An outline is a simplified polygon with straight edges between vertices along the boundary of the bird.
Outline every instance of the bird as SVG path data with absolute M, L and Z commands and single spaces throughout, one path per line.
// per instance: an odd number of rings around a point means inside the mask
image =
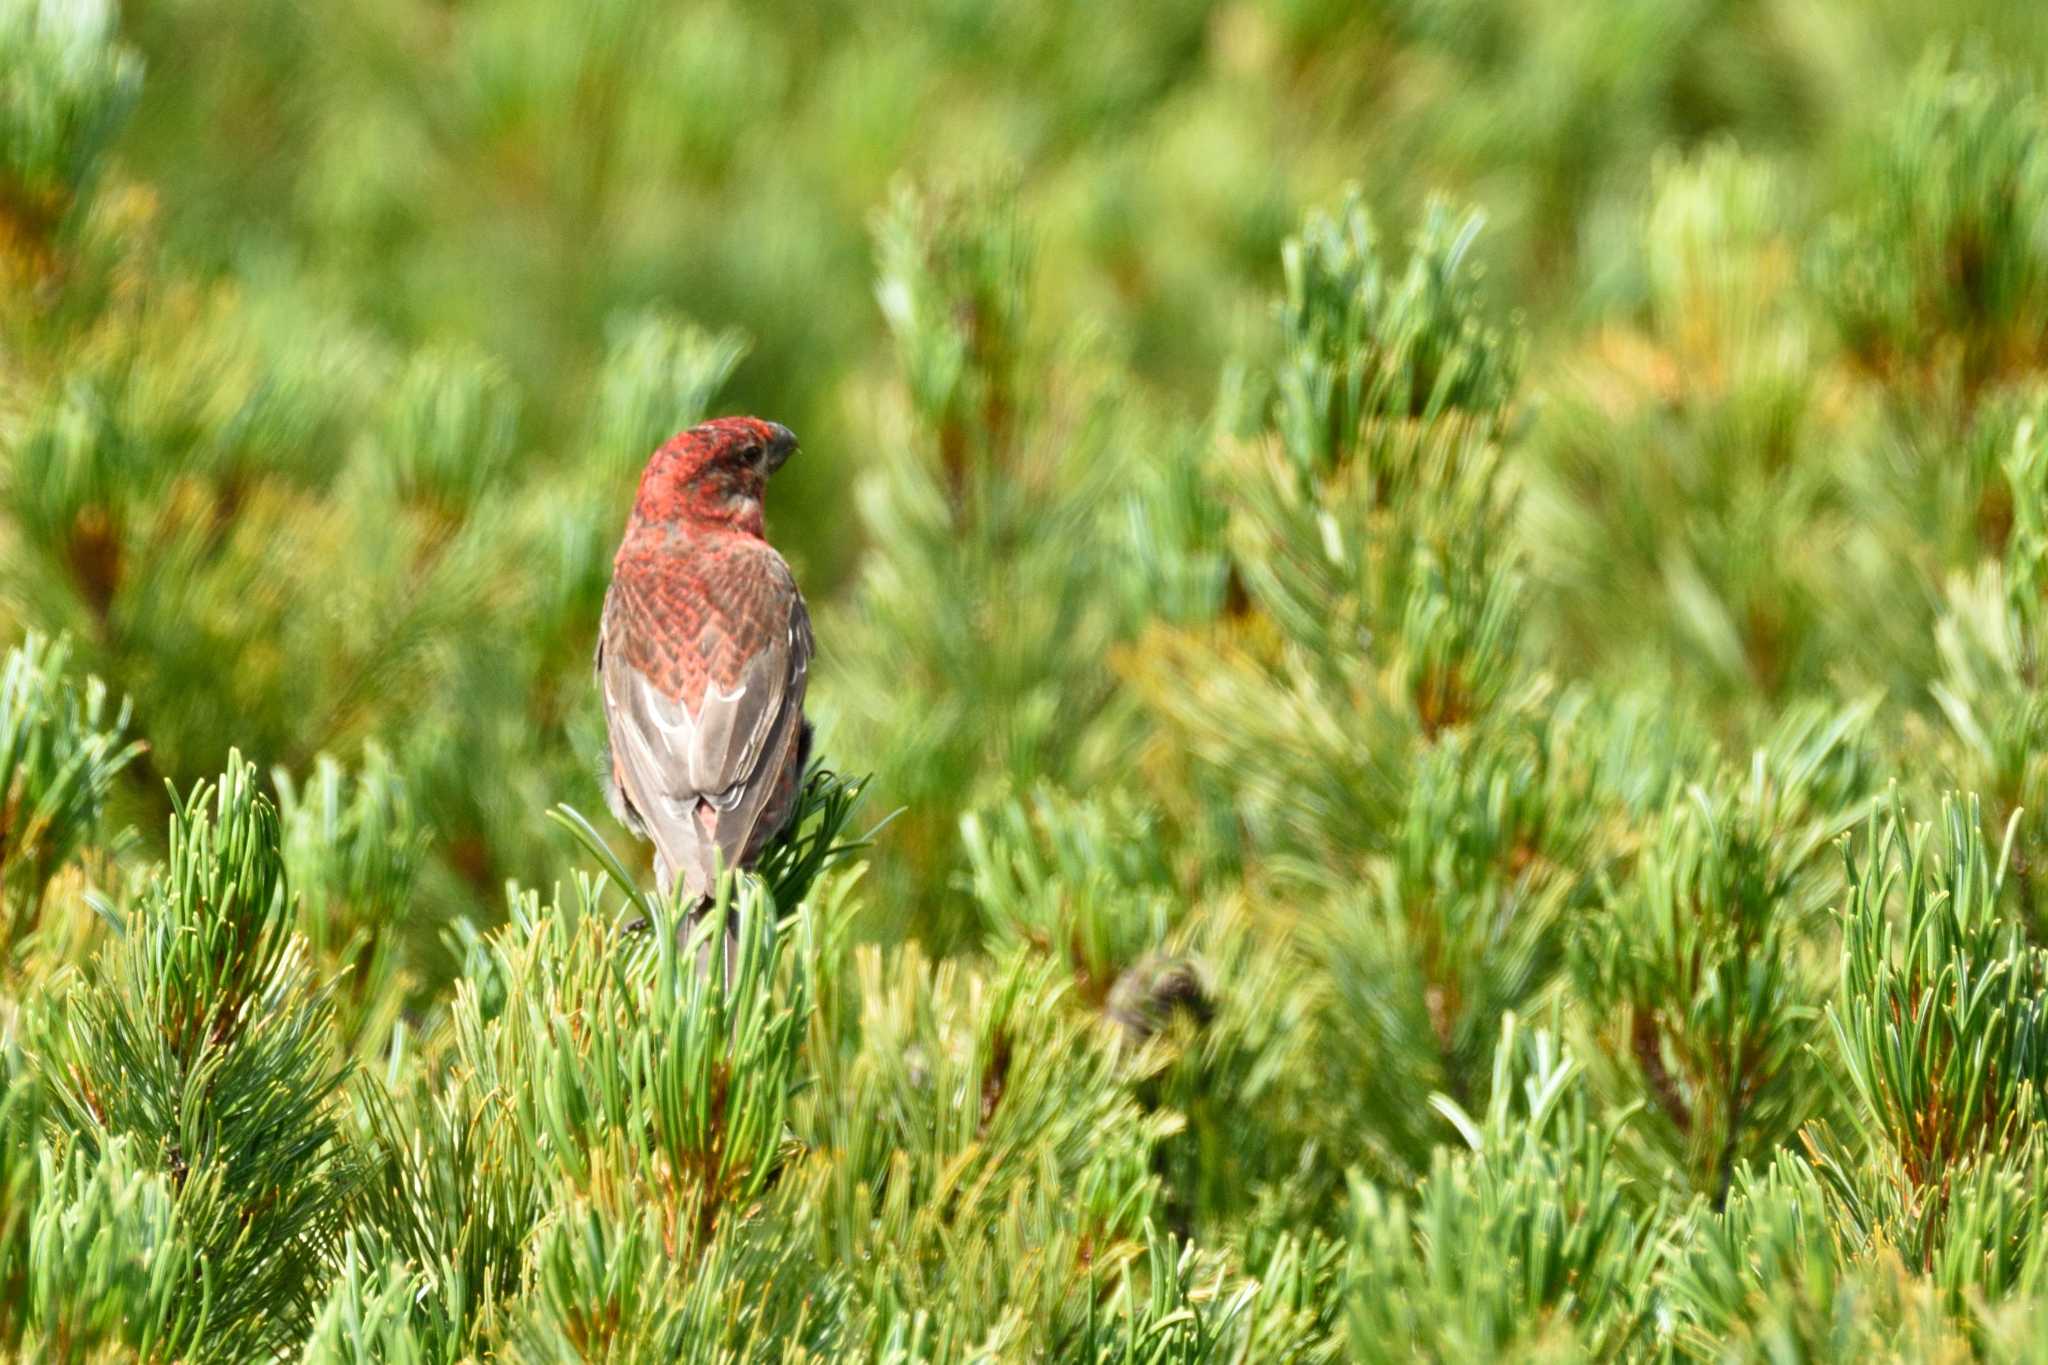
M 690 427 L 658 447 L 643 469 L 602 609 L 594 662 L 607 730 L 606 796 L 613 814 L 638 837 L 652 840 L 657 886 L 665 903 L 680 885 L 686 911 L 677 931 L 686 936 L 712 906 L 719 870 L 752 868 L 767 844 L 793 819 L 813 737 L 803 706 L 815 644 L 807 606 L 788 563 L 764 536 L 765 484 L 798 448 L 795 435 L 780 424 L 749 417 L 721 417 Z M 727 974 L 734 970 L 735 938 L 728 924 Z

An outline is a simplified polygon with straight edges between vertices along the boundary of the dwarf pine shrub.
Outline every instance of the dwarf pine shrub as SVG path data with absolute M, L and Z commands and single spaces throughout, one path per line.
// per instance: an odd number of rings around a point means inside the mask
M 1151 0 L 1111 7 L 654 3 L 288 6 L 0 0 L 0 1356 L 52 1361 L 639 1362 L 2034 1361 L 2048 1297 L 2048 635 L 2048 106 L 2037 83 L 2048 25 L 2025 4 L 1206 4 Z M 647 451 L 704 415 L 747 408 L 803 434 L 767 515 L 814 608 L 817 751 L 790 824 L 684 942 L 636 843 L 604 816 L 591 644 L 622 516 Z

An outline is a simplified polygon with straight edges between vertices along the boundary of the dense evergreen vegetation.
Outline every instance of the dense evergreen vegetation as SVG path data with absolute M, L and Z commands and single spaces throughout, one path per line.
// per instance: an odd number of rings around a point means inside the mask
M 1984 0 L 1384 0 L 1040 6 L 366 0 L 348 5 L 0 0 L 0 1217 L 0 1352 L 56 1361 L 2048 1360 L 2048 691 L 2048 15 Z M 768 507 L 817 615 L 819 754 L 797 830 L 723 900 L 742 927 L 733 978 L 701 977 L 648 896 L 645 851 L 601 812 L 594 626 L 634 476 L 656 442 L 705 413 L 735 409 L 787 421 L 805 440 Z

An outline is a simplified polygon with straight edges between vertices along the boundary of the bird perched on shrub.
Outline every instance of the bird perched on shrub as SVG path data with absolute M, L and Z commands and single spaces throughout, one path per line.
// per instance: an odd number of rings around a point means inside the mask
M 812 734 L 802 712 L 814 642 L 806 605 L 787 564 L 764 537 L 764 486 L 797 447 L 788 428 L 754 418 L 730 417 L 704 422 L 672 438 L 652 455 L 642 475 L 602 612 L 596 662 L 609 735 L 608 800 L 619 820 L 654 844 L 657 882 L 665 900 L 678 882 L 693 905 L 691 923 L 709 906 L 718 868 L 748 868 L 794 813 Z

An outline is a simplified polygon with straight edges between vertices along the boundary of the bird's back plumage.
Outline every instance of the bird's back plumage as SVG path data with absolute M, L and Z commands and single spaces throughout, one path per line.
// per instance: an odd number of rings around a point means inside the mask
M 658 881 L 665 896 L 678 879 L 692 898 L 710 895 L 718 868 L 748 867 L 792 814 L 809 740 L 802 712 L 813 642 L 807 610 L 787 565 L 773 548 L 757 536 L 720 527 L 678 527 L 673 524 L 638 528 L 620 549 L 604 609 L 597 660 L 609 730 L 615 814 L 654 841 Z

